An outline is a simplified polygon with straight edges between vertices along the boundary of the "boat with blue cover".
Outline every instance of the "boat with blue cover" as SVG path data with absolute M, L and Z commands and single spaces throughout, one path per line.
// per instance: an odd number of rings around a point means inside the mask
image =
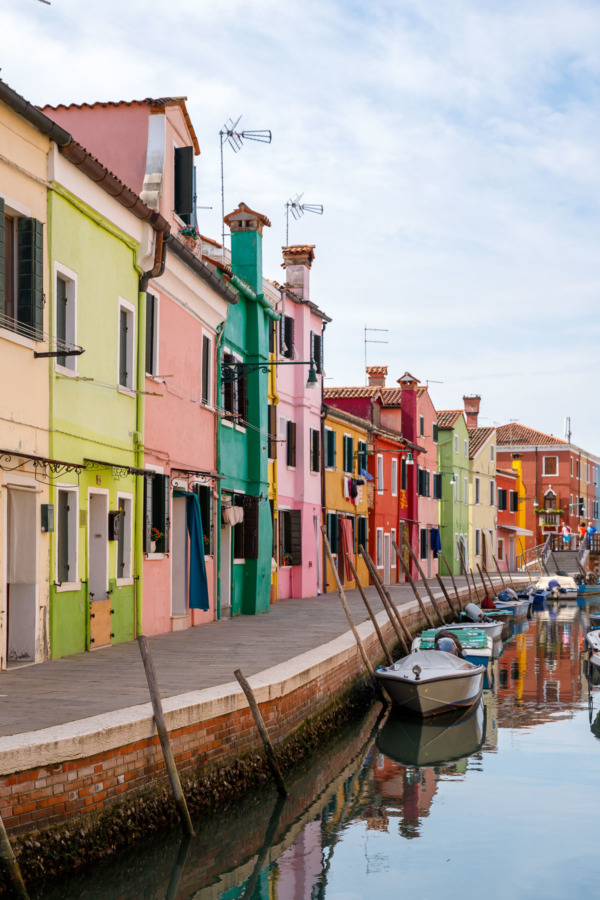
M 484 665 L 474 665 L 452 652 L 441 649 L 432 649 L 411 653 L 399 660 L 391 666 L 377 668 L 374 675 L 385 689 L 396 708 L 422 716 L 436 715 L 455 708 L 471 707 L 481 697 L 486 669 Z
M 462 651 L 463 658 L 475 665 L 487 666 L 493 654 L 494 641 L 482 630 L 475 626 L 458 629 L 453 633 L 451 626 L 445 626 L 444 629 L 438 628 L 425 630 L 413 640 L 411 647 L 411 653 L 434 649 L 436 640 L 442 632 L 450 632 L 456 635 Z

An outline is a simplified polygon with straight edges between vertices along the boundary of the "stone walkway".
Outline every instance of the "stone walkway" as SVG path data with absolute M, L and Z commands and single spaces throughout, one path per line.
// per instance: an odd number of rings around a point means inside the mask
M 348 624 L 337 592 L 313 598 L 281 601 L 271 606 L 269 613 L 261 616 L 241 616 L 173 633 L 151 637 L 149 641 L 162 698 L 235 681 L 233 673 L 238 667 L 248 677 L 335 639 L 348 630 Z M 97 651 L 0 672 L 0 736 L 20 734 L 148 702 L 149 695 L 137 641 L 133 641 Z M 349 590 L 346 597 L 356 625 L 369 617 L 357 590 Z M 415 599 L 409 585 L 396 585 L 391 588 L 392 599 L 400 606 Z M 382 612 L 383 606 L 373 586 L 365 590 L 375 613 Z M 465 578 L 456 578 L 459 589 L 466 586 Z M 443 580 L 453 598 L 450 579 Z M 421 596 L 427 601 L 425 589 L 420 585 Z

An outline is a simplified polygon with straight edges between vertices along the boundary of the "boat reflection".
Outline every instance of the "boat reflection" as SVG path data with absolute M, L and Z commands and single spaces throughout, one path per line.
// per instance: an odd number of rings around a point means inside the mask
M 433 719 L 418 719 L 401 716 L 392 711 L 376 738 L 377 749 L 390 759 L 402 765 L 415 767 L 445 765 L 476 752 L 482 747 L 485 737 L 485 705 L 481 700 L 476 706 L 464 711 L 451 712 L 437 716 Z

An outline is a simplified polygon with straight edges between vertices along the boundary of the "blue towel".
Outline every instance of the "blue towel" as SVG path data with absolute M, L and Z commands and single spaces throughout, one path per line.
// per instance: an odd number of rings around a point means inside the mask
M 186 515 L 187 525 L 190 541 L 189 604 L 190 609 L 196 609 L 209 610 L 209 605 L 208 587 L 205 562 L 203 532 L 199 499 L 196 493 L 180 490 L 174 490 L 173 497 L 186 497 Z
M 368 473 L 364 468 L 360 468 L 360 474 L 365 478 L 368 480 L 373 481 L 373 476 Z

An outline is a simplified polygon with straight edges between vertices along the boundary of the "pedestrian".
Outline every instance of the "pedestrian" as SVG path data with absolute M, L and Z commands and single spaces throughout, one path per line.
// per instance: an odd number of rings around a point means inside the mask
M 571 535 L 571 531 L 570 527 L 567 523 L 563 522 L 561 524 L 561 530 L 564 548 L 565 549 L 569 549 L 570 545 Z
M 580 539 L 580 546 L 582 545 L 585 538 L 586 532 L 586 523 L 582 521 L 579 526 L 578 530 Z
M 588 547 L 591 551 L 592 547 L 592 539 L 593 535 L 597 533 L 597 530 L 592 521 L 590 521 L 586 529 L 586 533 L 588 537 Z

